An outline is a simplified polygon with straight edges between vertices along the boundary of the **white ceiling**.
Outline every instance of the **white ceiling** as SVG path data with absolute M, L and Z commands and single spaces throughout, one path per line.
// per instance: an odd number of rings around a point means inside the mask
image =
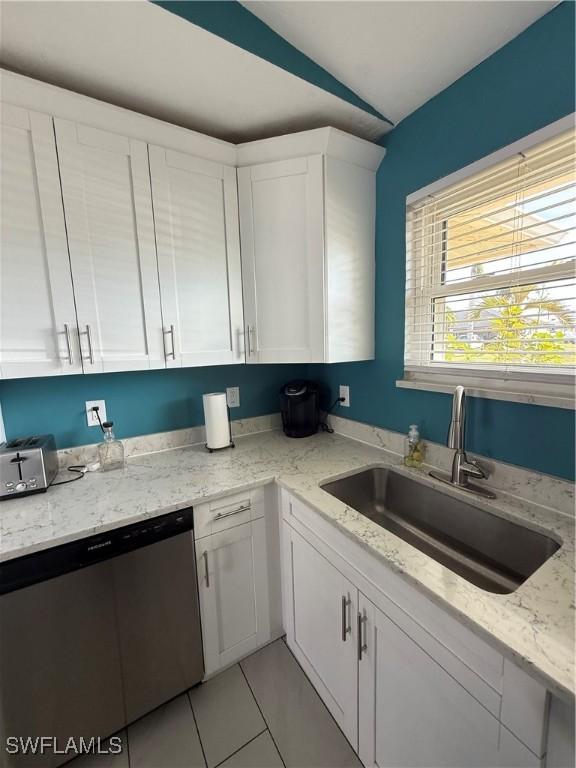
M 379 138 L 389 126 L 377 118 L 307 82 L 144 0 L 117 0 L 113 2 L 5 1 L 0 3 L 0 38 L 1 64 L 5 67 L 56 85 L 229 141 L 238 142 L 330 125 L 371 140 Z
M 556 5 L 556 1 L 520 0 L 487 2 L 480 0 L 415 0 L 345 1 L 251 0 L 242 4 L 273 29 L 391 120 L 398 122 L 509 41 Z

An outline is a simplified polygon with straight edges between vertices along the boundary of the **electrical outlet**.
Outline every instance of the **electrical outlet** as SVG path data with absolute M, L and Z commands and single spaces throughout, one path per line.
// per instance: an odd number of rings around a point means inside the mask
M 98 427 L 99 423 L 97 415 L 92 409 L 96 405 L 99 409 L 98 413 L 102 422 L 107 421 L 105 400 L 98 400 L 96 401 L 85 401 L 86 410 L 87 424 L 90 427 Z
M 227 403 L 229 408 L 235 408 L 240 406 L 240 396 L 239 387 L 230 387 L 226 389 Z
M 348 385 L 340 385 L 339 390 L 339 397 L 344 399 L 340 401 L 339 405 L 343 407 L 350 407 L 350 394 Z

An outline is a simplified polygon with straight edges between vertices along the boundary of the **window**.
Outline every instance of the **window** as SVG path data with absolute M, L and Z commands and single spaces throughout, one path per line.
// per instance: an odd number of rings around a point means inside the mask
M 471 383 L 473 389 L 516 391 L 561 398 L 555 404 L 566 407 L 576 365 L 576 213 L 575 132 L 572 127 L 489 165 L 459 181 L 409 197 L 407 213 L 407 278 L 405 356 L 405 386 L 419 382 Z

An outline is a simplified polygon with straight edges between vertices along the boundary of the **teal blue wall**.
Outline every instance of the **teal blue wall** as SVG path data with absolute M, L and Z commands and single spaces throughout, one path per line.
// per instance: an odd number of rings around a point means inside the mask
M 154 0 L 155 4 L 205 29 L 299 77 L 368 112 L 390 122 L 370 105 L 329 73 L 275 32 L 257 17 L 235 0 Z
M 449 395 L 395 388 L 395 381 L 403 376 L 405 268 L 405 199 L 408 194 L 574 111 L 574 3 L 563 3 L 399 124 L 386 138 L 388 152 L 377 175 L 376 292 L 377 359 L 373 362 L 312 367 L 311 373 L 331 387 L 334 398 L 340 383 L 351 386 L 351 408 L 337 408 L 338 414 L 405 433 L 410 423 L 419 423 L 424 437 L 439 442 L 445 441 L 450 412 Z M 574 478 L 574 413 L 567 410 L 473 398 L 469 399 L 468 447 L 485 455 L 567 478 Z
M 306 375 L 306 366 L 265 365 L 261 366 L 234 365 L 138 372 L 11 380 L 0 382 L 0 401 L 8 437 L 47 432 L 55 434 L 58 448 L 100 442 L 99 428 L 88 428 L 86 424 L 85 405 L 86 400 L 105 399 L 108 419 L 115 421 L 116 435 L 123 438 L 204 424 L 202 394 L 214 391 L 221 391 L 230 386 L 240 386 L 241 407 L 230 410 L 233 420 L 279 411 L 278 393 L 282 384 L 294 377 Z

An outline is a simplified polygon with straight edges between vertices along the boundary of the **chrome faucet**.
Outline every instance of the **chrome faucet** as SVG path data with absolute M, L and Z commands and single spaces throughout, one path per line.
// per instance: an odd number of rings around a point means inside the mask
M 447 446 L 455 451 L 450 475 L 445 473 L 432 471 L 430 475 L 437 479 L 466 491 L 480 495 L 487 498 L 496 498 L 494 493 L 482 487 L 469 482 L 470 477 L 480 479 L 488 477 L 485 472 L 476 461 L 468 459 L 465 449 L 465 414 L 466 396 L 464 387 L 460 385 L 455 388 L 452 407 L 452 416 L 448 433 Z

